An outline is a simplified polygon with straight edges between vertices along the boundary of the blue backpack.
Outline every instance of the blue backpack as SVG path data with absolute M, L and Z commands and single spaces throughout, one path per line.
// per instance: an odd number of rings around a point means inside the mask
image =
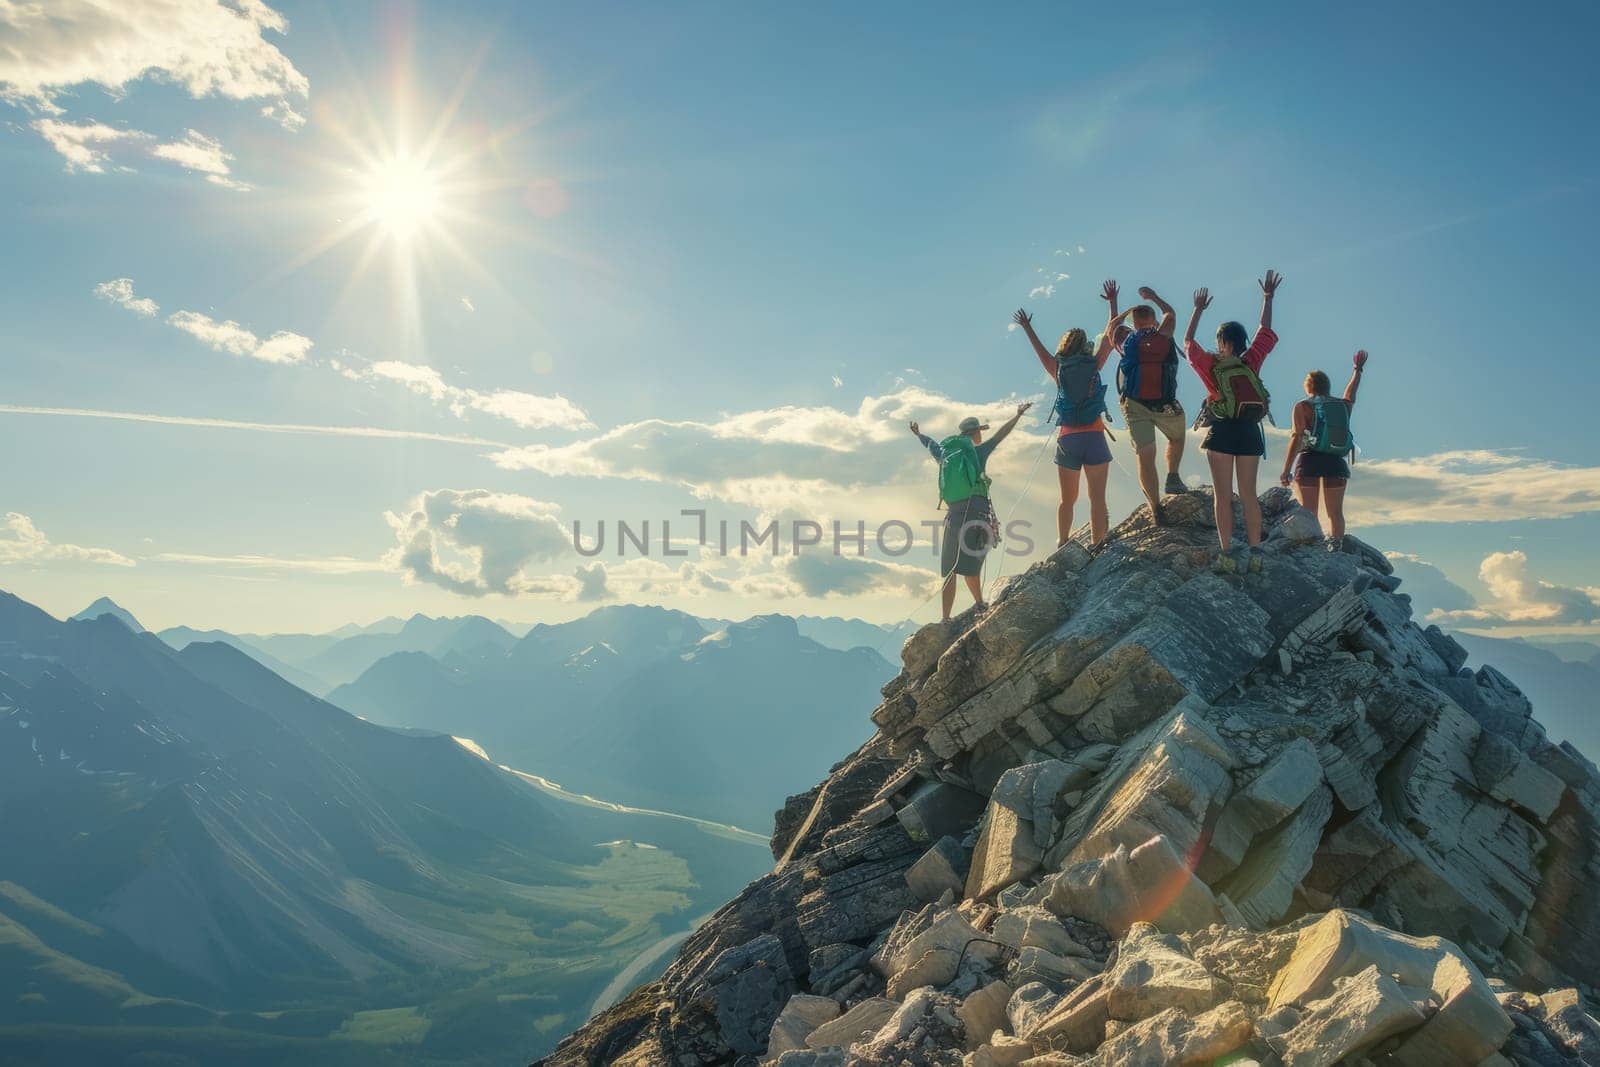
M 1072 427 L 1088 426 L 1109 413 L 1105 400 L 1107 388 L 1102 380 L 1095 356 L 1081 353 L 1057 359 L 1057 377 L 1058 393 L 1054 408 L 1054 420 L 1057 425 Z
M 1306 432 L 1303 447 L 1308 451 L 1341 457 L 1349 456 L 1355 450 L 1355 442 L 1350 429 L 1350 416 L 1349 407 L 1343 399 L 1319 395 L 1311 400 L 1314 416 L 1313 426 Z

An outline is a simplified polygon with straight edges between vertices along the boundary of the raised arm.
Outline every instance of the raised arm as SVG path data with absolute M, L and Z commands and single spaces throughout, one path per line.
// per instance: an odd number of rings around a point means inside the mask
M 1363 349 L 1358 351 L 1353 358 L 1353 370 L 1351 378 L 1344 393 L 1344 399 L 1351 407 L 1355 402 L 1358 389 L 1364 373 L 1364 369 L 1368 356 L 1367 352 Z
M 1193 299 L 1193 310 L 1186 331 L 1184 342 L 1185 349 L 1195 341 L 1195 336 L 1202 314 L 1210 305 L 1212 301 L 1207 288 L 1202 287 L 1194 292 Z
M 1107 334 L 1110 334 L 1111 322 L 1120 321 L 1118 310 L 1119 286 L 1115 279 L 1107 279 L 1102 286 L 1101 298 L 1108 302 L 1108 321 Z
M 1139 295 L 1153 304 L 1161 311 L 1162 317 L 1158 326 L 1159 332 L 1164 333 L 1170 336 L 1175 332 L 1176 316 L 1173 308 L 1158 295 L 1152 288 L 1147 286 L 1139 288 Z
M 1263 303 L 1260 323 L 1261 329 L 1272 330 L 1272 311 L 1275 292 L 1283 280 L 1281 274 L 1269 269 L 1266 273 L 1264 278 L 1257 281 L 1263 292 Z
M 1056 373 L 1056 358 L 1039 339 L 1032 325 L 1031 316 L 1025 309 L 1018 309 L 1013 316 L 1013 321 L 1024 330 L 1038 358 L 1048 375 L 1054 378 Z
M 991 451 L 1010 434 L 1024 413 L 1032 406 L 1032 402 L 1026 402 L 1019 405 L 1014 415 L 1001 426 L 989 440 L 985 442 L 986 448 Z
M 910 430 L 919 441 L 930 453 L 936 461 L 942 460 L 942 451 L 938 443 L 932 440 L 921 433 L 918 421 L 910 421 L 909 426 Z

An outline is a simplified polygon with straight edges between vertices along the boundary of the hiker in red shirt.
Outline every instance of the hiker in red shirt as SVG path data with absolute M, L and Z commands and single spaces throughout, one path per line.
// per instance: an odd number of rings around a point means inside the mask
M 1217 352 L 1207 352 L 1194 339 L 1199 320 L 1212 301 L 1207 288 L 1195 291 L 1193 309 L 1184 340 L 1186 358 L 1209 392 L 1200 420 L 1209 428 L 1200 448 L 1206 451 L 1213 479 L 1215 516 L 1220 546 L 1213 568 L 1218 573 L 1231 573 L 1242 568 L 1254 573 L 1262 569 L 1261 537 L 1262 517 L 1256 486 L 1260 461 L 1265 456 L 1265 438 L 1260 422 L 1269 416 L 1270 397 L 1259 376 L 1260 368 L 1278 340 L 1271 327 L 1274 295 L 1283 277 L 1270 269 L 1258 283 L 1264 295 L 1260 323 L 1253 338 L 1248 338 L 1242 323 L 1227 321 L 1216 330 Z M 1233 529 L 1232 496 L 1236 479 L 1246 527 L 1248 554 L 1242 565 L 1230 552 Z
M 1350 471 L 1346 458 L 1354 452 L 1354 440 L 1350 430 L 1350 418 L 1368 357 L 1366 350 L 1360 350 L 1353 356 L 1353 372 L 1342 398 L 1332 398 L 1330 377 L 1322 370 L 1312 370 L 1303 383 L 1308 398 L 1297 403 L 1293 410 L 1293 427 L 1280 481 L 1285 487 L 1295 482 L 1302 505 L 1314 514 L 1318 511 L 1319 497 L 1325 503 L 1329 522 L 1329 547 L 1341 548 L 1345 531 L 1343 502 Z
M 1058 511 L 1058 548 L 1070 538 L 1081 473 L 1088 486 L 1092 548 L 1100 546 L 1108 536 L 1109 524 L 1106 496 L 1107 476 L 1112 457 L 1106 440 L 1104 386 L 1100 375 L 1112 348 L 1107 333 L 1092 343 L 1083 329 L 1075 327 L 1064 333 L 1053 354 L 1039 340 L 1027 310 L 1019 309 L 1012 318 L 1025 332 L 1041 365 L 1058 388 L 1054 417 L 1060 428 L 1055 458 L 1061 495 Z M 1102 294 L 1115 312 L 1117 290 L 1115 282 L 1106 281 Z

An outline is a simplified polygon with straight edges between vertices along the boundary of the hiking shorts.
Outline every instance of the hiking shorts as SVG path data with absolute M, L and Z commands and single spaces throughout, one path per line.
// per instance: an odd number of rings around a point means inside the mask
M 1212 419 L 1201 447 L 1208 451 L 1237 456 L 1264 456 L 1266 451 L 1264 431 L 1260 422 L 1240 419 Z
M 1060 434 L 1054 462 L 1059 466 L 1076 471 L 1087 465 L 1091 466 L 1111 463 L 1112 455 L 1103 430 L 1094 430 Z
M 1169 441 L 1183 442 L 1186 432 L 1186 416 L 1180 403 L 1175 400 L 1167 404 L 1151 407 L 1141 401 L 1123 398 L 1121 408 L 1133 446 L 1138 451 L 1154 445 L 1157 431 Z
M 1342 487 L 1351 475 L 1346 461 L 1343 457 L 1326 453 L 1303 451 L 1297 455 L 1294 470 L 1295 481 L 1300 484 L 1314 485 L 1320 482 L 1331 487 Z
M 940 574 L 944 576 L 953 573 L 965 576 L 973 576 L 981 574 L 985 556 L 992 546 L 994 538 L 992 505 L 987 497 L 976 496 L 960 502 L 949 504 L 942 535 Z

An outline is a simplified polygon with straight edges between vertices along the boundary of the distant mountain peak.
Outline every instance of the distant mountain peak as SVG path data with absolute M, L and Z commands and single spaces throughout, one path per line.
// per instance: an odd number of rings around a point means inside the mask
M 111 615 L 134 633 L 146 633 L 145 628 L 133 614 L 108 597 L 102 596 L 70 618 L 74 620 L 86 621 L 95 619 L 105 615 Z

